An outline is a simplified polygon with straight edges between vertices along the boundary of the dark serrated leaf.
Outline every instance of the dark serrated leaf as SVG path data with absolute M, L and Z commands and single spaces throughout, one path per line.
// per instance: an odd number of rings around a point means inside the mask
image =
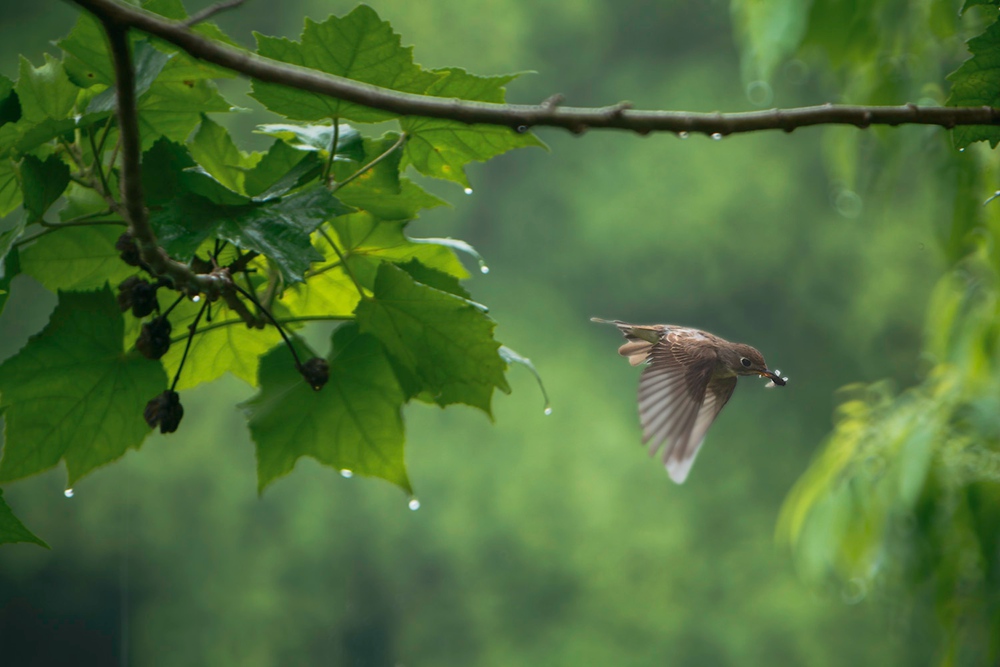
M 35 222 L 41 219 L 50 206 L 62 195 L 70 181 L 70 171 L 68 166 L 61 160 L 59 156 L 54 154 L 49 156 L 44 162 L 33 155 L 27 155 L 22 159 L 20 170 L 24 205 L 30 221 Z
M 49 469 L 65 458 L 71 484 L 92 469 L 119 458 L 130 448 L 138 448 L 149 431 L 142 414 L 146 402 L 165 388 L 167 379 L 159 363 L 150 362 L 134 354 L 126 355 L 122 347 L 123 321 L 111 290 L 107 287 L 93 292 L 60 292 L 57 306 L 44 330 L 32 337 L 20 352 L 0 365 L 0 404 L 5 420 L 5 444 L 0 466 L 0 480 L 8 482 Z
M 368 6 L 360 5 L 344 17 L 331 17 L 321 24 L 307 19 L 300 43 L 255 33 L 259 55 L 355 80 L 403 92 L 423 93 L 441 75 L 424 70 L 413 62 L 412 47 L 402 47 L 399 35 Z M 290 118 L 305 120 L 344 118 L 364 122 L 376 122 L 396 118 L 395 114 L 373 109 L 330 97 L 254 80 L 251 95 L 270 110 Z
M 469 186 L 463 166 L 472 161 L 484 161 L 513 149 L 530 146 L 545 147 L 544 143 L 530 132 L 519 133 L 510 128 L 496 125 L 471 125 L 449 120 L 415 117 L 406 117 L 400 120 L 400 127 L 409 136 L 404 150 L 407 161 L 423 174 Z M 504 86 L 517 76 L 480 77 L 456 68 L 435 71 L 443 76 L 425 91 L 429 95 L 478 101 L 502 103 L 505 95 Z
M 19 99 L 14 89 L 14 82 L 6 76 L 0 75 L 0 126 L 18 121 L 21 116 L 21 109 Z
M 15 516 L 10 508 L 3 499 L 3 490 L 0 488 L 0 544 L 24 542 L 29 543 L 33 543 L 46 548 L 50 548 L 47 544 L 28 530 L 19 519 Z
M 267 153 L 263 155 L 255 167 L 246 173 L 244 185 L 247 194 L 258 200 L 265 200 L 282 196 L 291 190 L 302 186 L 319 176 L 322 170 L 322 165 L 315 153 L 297 150 L 280 140 L 276 140 Z
M 967 60 L 954 72 L 947 77 L 952 83 L 951 94 L 946 103 L 949 106 L 1000 106 L 1000 20 L 990 25 L 983 34 L 969 40 L 968 45 L 972 57 Z M 956 147 L 963 148 L 976 141 L 989 141 L 991 146 L 995 148 L 1000 142 L 1000 128 L 992 126 L 961 126 L 953 129 L 953 139 Z
M 0 314 L 2 314 L 5 305 L 10 295 L 10 290 L 11 282 L 20 272 L 19 255 L 18 250 L 16 248 L 1 252 L 2 256 L 0 259 Z M 0 250 L 2 250 L 2 245 L 0 245 Z
M 290 472 L 300 457 L 308 455 L 329 466 L 367 476 L 380 477 L 411 491 L 403 457 L 404 429 L 401 413 L 404 397 L 384 351 L 374 337 L 359 333 L 357 325 L 347 324 L 337 329 L 332 336 L 332 348 L 329 357 L 329 381 L 321 391 L 314 391 L 295 368 L 288 350 L 280 345 L 262 358 L 260 368 L 260 392 L 241 406 L 248 416 L 251 435 L 256 445 L 258 466 L 258 485 L 261 490 L 276 479 Z M 302 357 L 315 356 L 303 349 Z
M 471 299 L 471 294 L 462 287 L 456 276 L 426 266 L 416 259 L 398 264 L 399 268 L 403 269 L 417 282 L 460 297 L 464 299 Z
M 495 388 L 510 392 L 504 374 L 506 364 L 498 353 L 499 343 L 493 339 L 494 323 L 479 306 L 465 299 L 416 282 L 407 272 L 388 262 L 383 262 L 379 267 L 374 285 L 373 298 L 362 300 L 355 311 L 362 331 L 378 338 L 394 358 L 407 369 L 415 373 L 439 405 L 462 403 L 476 407 L 491 415 L 491 398 Z

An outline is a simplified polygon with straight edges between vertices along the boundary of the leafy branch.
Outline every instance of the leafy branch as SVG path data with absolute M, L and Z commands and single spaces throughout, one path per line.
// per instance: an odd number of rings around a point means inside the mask
M 698 113 L 652 110 L 634 110 L 630 101 L 597 108 L 561 107 L 562 96 L 555 94 L 539 105 L 515 105 L 454 99 L 396 91 L 284 63 L 205 38 L 193 32 L 186 21 L 172 21 L 116 0 L 72 0 L 117 29 L 131 27 L 171 42 L 196 58 L 218 65 L 254 79 L 320 94 L 401 115 L 446 119 L 468 124 L 482 123 L 510 127 L 524 133 L 533 127 L 559 127 L 580 135 L 591 129 L 620 129 L 645 134 L 654 132 L 695 133 L 721 137 L 741 133 L 769 130 L 793 131 L 798 128 L 817 125 L 852 125 L 862 129 L 874 125 L 898 126 L 905 124 L 936 125 L 950 129 L 959 126 L 1000 124 L 1000 109 L 989 106 L 963 107 L 929 107 L 910 104 L 891 106 L 822 105 L 798 108 L 734 113 Z

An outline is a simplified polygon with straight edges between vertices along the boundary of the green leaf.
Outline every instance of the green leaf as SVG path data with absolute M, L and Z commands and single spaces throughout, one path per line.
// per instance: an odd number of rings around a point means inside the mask
M 38 68 L 33 68 L 28 60 L 22 56 L 20 62 L 19 79 L 15 87 L 19 99 L 24 120 L 36 123 L 49 119 L 60 120 L 67 119 L 74 106 L 80 89 L 71 83 L 61 63 L 45 53 L 46 64 Z
M 202 319 L 199 330 L 204 332 L 196 335 L 193 340 L 176 388 L 180 391 L 214 380 L 229 372 L 252 386 L 256 386 L 260 359 L 269 350 L 281 341 L 280 333 L 273 327 L 269 326 L 263 329 L 250 329 L 242 321 L 225 326 L 211 327 L 227 320 L 237 320 L 238 316 L 227 310 L 223 306 L 213 310 L 213 324 L 208 324 Z M 202 304 L 184 301 L 172 311 L 170 319 L 174 332 L 181 333 L 161 360 L 168 377 L 172 377 L 176 374 L 183 356 L 188 327 L 193 321 Z
M 8 482 L 49 469 L 65 458 L 70 485 L 92 469 L 119 458 L 130 448 L 138 448 L 150 430 L 142 417 L 146 402 L 162 391 L 168 381 L 161 366 L 135 354 L 125 355 L 122 347 L 123 320 L 111 290 L 106 287 L 95 292 L 60 292 L 58 303 L 45 330 L 31 338 L 20 352 L 0 365 L 0 405 L 5 417 L 5 444 L 0 466 L 0 480 Z
M 441 291 L 466 299 L 471 299 L 471 294 L 461 286 L 458 277 L 426 266 L 418 260 L 414 259 L 407 262 L 398 264 L 399 268 L 403 269 L 417 282 Z
M 3 499 L 3 490 L 0 488 L 0 544 L 24 542 L 33 543 L 46 548 L 50 548 L 46 543 L 28 530 L 23 524 L 13 513 L 10 508 Z
M 41 237 L 30 245 L 22 248 L 20 254 L 22 270 L 53 292 L 60 290 L 87 290 L 102 286 L 107 282 L 115 286 L 127 277 L 136 273 L 136 269 L 122 262 L 114 246 L 124 227 L 117 225 L 95 225 L 65 228 Z
M 162 136 L 179 143 L 184 142 L 201 120 L 203 113 L 231 111 L 232 107 L 219 93 L 213 82 L 201 80 L 169 81 L 158 80 L 138 102 L 139 118 L 143 150 L 148 149 Z
M 23 158 L 20 169 L 24 201 L 24 205 L 30 221 L 40 221 L 48 209 L 64 192 L 70 181 L 70 171 L 68 166 L 62 161 L 58 155 L 52 154 L 43 162 L 33 155 L 27 155 Z
M 280 199 L 240 206 L 221 206 L 195 194 L 179 197 L 151 214 L 151 222 L 162 244 L 171 255 L 183 259 L 190 258 L 205 239 L 216 237 L 226 240 L 240 248 L 257 251 L 275 262 L 288 282 L 302 281 L 304 272 L 312 262 L 324 257 L 311 246 L 310 235 L 322 222 L 349 211 L 320 184 Z
M 399 134 L 391 132 L 378 139 L 365 138 L 362 144 L 361 155 L 355 160 L 335 163 L 333 171 L 336 181 L 341 182 L 352 176 L 368 164 L 380 158 L 379 162 L 342 187 L 346 191 L 356 185 L 365 187 L 372 192 L 377 192 L 388 196 L 400 194 L 400 164 L 403 154 L 400 146 L 389 152 L 399 141 Z
M 114 85 L 114 71 L 107 45 L 107 39 L 98 19 L 88 13 L 81 12 L 76 24 L 67 36 L 55 43 L 67 54 L 64 61 L 67 74 L 74 83 L 82 88 L 102 84 L 110 87 Z
M 373 334 L 402 366 L 417 375 L 440 406 L 462 403 L 476 407 L 491 415 L 491 400 L 494 387 L 509 392 L 504 373 L 507 366 L 497 351 L 500 346 L 493 338 L 494 324 L 477 304 L 416 282 L 408 273 L 389 263 L 382 263 L 376 276 L 373 298 L 362 300 L 355 311 L 362 332 Z
M 187 148 L 180 144 L 161 137 L 142 155 L 142 176 L 143 190 L 147 205 L 155 207 L 173 200 L 188 187 L 181 181 L 184 171 L 196 165 Z
M 277 139 L 267 153 L 263 154 L 254 168 L 245 173 L 244 187 L 247 193 L 259 201 L 281 196 L 291 190 L 299 187 L 319 176 L 322 166 L 315 153 L 300 151 Z
M 468 277 L 468 273 L 451 248 L 440 245 L 415 242 L 404 234 L 407 221 L 381 221 L 366 213 L 358 213 L 336 218 L 331 223 L 339 239 L 341 249 L 347 254 L 352 268 L 363 285 L 369 287 L 374 283 L 375 273 L 383 259 L 401 263 L 416 259 L 425 266 L 445 272 L 461 279 Z
M 994 6 L 998 4 L 998 0 L 965 0 L 961 12 L 963 13 L 971 7 L 975 6 L 980 5 Z
M 517 364 L 526 368 L 535 378 L 543 397 L 544 403 L 543 411 L 546 416 L 552 413 L 551 403 L 540 374 L 530 359 L 521 355 L 507 346 L 501 345 L 498 351 L 500 355 L 508 365 Z
M 227 130 L 207 117 L 203 117 L 198 130 L 188 145 L 192 156 L 196 162 L 224 186 L 235 192 L 246 194 L 244 187 L 245 172 L 255 166 L 260 157 L 252 158 L 239 150 L 234 143 Z
M 13 162 L 9 159 L 0 159 L 0 218 L 5 217 L 15 209 L 22 203 L 22 193 L 18 177 L 18 171 Z
M 383 187 L 376 181 L 369 181 L 362 178 L 358 178 L 337 191 L 337 196 L 346 204 L 370 213 L 373 217 L 385 220 L 410 220 L 416 218 L 421 210 L 449 205 L 447 202 L 433 195 L 406 178 L 399 178 L 399 193 L 394 193 Z
M 170 56 L 152 47 L 148 41 L 144 40 L 134 44 L 133 51 L 133 62 L 135 81 L 135 95 L 138 100 L 149 90 L 168 62 Z M 87 106 L 87 113 L 98 113 L 115 111 L 117 102 L 117 96 L 115 88 L 111 87 L 94 97 Z
M 333 128 L 331 124 L 266 124 L 257 126 L 255 132 L 271 135 L 303 150 L 316 151 L 328 154 L 333 138 Z M 340 123 L 338 128 L 337 145 L 337 159 L 344 158 L 357 161 L 362 161 L 364 154 L 362 143 L 362 136 L 358 130 L 347 124 Z
M 255 33 L 260 55 L 354 80 L 402 92 L 423 93 L 441 75 L 423 70 L 413 62 L 412 47 L 401 47 L 399 35 L 368 6 L 360 5 L 344 17 L 331 17 L 321 24 L 307 19 L 300 43 Z M 251 95 L 270 110 L 290 118 L 313 120 L 345 118 L 363 122 L 377 122 L 396 118 L 396 114 L 373 109 L 330 97 L 255 80 Z
M 356 325 L 348 324 L 337 328 L 332 337 L 332 348 L 329 358 L 329 381 L 321 391 L 314 391 L 296 370 L 288 350 L 283 346 L 276 347 L 260 361 L 260 393 L 241 406 L 248 416 L 251 435 L 256 445 L 258 466 L 258 483 L 260 491 L 277 478 L 290 472 L 300 457 L 309 455 L 324 464 L 366 476 L 381 477 L 411 492 L 403 457 L 404 431 L 401 413 L 404 397 L 383 349 L 373 337 L 359 333 Z
M 530 146 L 545 147 L 544 143 L 529 132 L 519 133 L 510 128 L 494 125 L 470 125 L 454 121 L 419 117 L 406 117 L 400 120 L 400 126 L 409 137 L 405 147 L 406 160 L 425 175 L 452 181 L 470 187 L 463 168 L 470 161 L 485 161 L 512 149 Z M 517 76 L 478 77 L 456 68 L 435 71 L 445 75 L 425 92 L 429 95 L 478 101 L 503 103 L 505 94 L 503 86 Z
M 969 40 L 968 45 L 972 57 L 964 62 L 958 69 L 947 77 L 952 83 L 952 90 L 946 106 L 1000 106 L 1000 20 L 990 25 L 983 34 Z M 956 147 L 963 148 L 976 141 L 988 141 L 994 149 L 1000 142 L 1000 128 L 989 126 L 961 126 L 953 129 L 953 140 Z

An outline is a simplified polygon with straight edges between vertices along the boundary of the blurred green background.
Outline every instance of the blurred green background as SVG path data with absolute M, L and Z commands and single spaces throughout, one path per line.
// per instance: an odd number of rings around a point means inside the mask
M 196 665 L 615 665 L 926 664 L 934 627 L 922 615 L 870 600 L 853 587 L 805 585 L 772 535 L 781 502 L 830 429 L 836 389 L 849 382 L 894 378 L 903 386 L 915 381 L 926 299 L 945 267 L 935 239 L 951 200 L 927 161 L 909 159 L 906 180 L 860 192 L 830 174 L 831 157 L 859 131 L 812 129 L 723 139 L 596 133 L 577 138 L 560 131 L 538 131 L 552 151 L 526 150 L 469 169 L 475 193 L 433 184 L 455 207 L 433 211 L 410 227 L 411 234 L 468 239 L 487 258 L 491 273 L 473 278 L 468 287 L 500 323 L 496 337 L 536 362 L 555 408 L 550 417 L 528 372 L 512 369 L 513 395 L 495 400 L 495 423 L 466 408 L 407 407 L 407 462 L 421 508 L 410 512 L 405 495 L 386 482 L 342 477 L 308 459 L 258 498 L 253 448 L 235 404 L 254 392 L 232 378 L 190 391 L 182 434 L 150 437 L 140 452 L 85 478 L 66 499 L 63 470 L 5 487 L 7 502 L 53 551 L 22 544 L 0 548 L 0 641 L 10 665 Z M 753 109 L 761 90 L 744 85 L 727 2 L 437 0 L 433 3 L 372 0 L 426 67 L 460 66 L 481 74 L 536 70 L 509 86 L 508 100 L 533 104 L 558 91 L 575 107 L 630 100 L 638 107 L 701 111 Z M 714 426 L 687 485 L 676 487 L 641 445 L 634 398 L 638 372 L 616 355 L 618 332 L 589 323 L 590 316 L 691 325 L 758 347 L 791 381 L 785 390 L 764 391 L 762 382 L 746 380 Z M 7 2 L 0 20 L 0 72 L 16 77 L 18 52 L 37 63 L 76 18 L 69 4 Z M 352 2 L 251 2 L 217 20 L 235 39 L 252 46 L 251 30 L 297 38 L 304 15 L 318 20 L 351 10 Z M 54 299 L 22 277 L 0 323 L 0 360 L 12 354 L 43 324 Z M 787 107 L 829 101 L 829 90 L 804 61 L 779 67 L 766 104 Z M 905 140 L 915 153 L 941 151 L 946 141 L 939 130 L 908 127 L 869 135 L 872 144 Z M 246 84 L 226 82 L 224 93 L 250 111 L 233 126 L 248 148 L 260 147 L 252 125 L 274 119 L 242 94 Z

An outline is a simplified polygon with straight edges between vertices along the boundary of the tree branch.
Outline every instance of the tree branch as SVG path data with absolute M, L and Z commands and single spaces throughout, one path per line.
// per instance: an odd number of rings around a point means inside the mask
M 925 124 L 951 128 L 962 125 L 1000 125 L 1000 109 L 989 107 L 922 107 L 912 104 L 897 106 L 873 106 L 825 105 L 791 109 L 733 113 L 697 113 L 633 110 L 627 102 L 599 108 L 560 107 L 557 95 L 538 105 L 509 105 L 451 99 L 398 92 L 265 58 L 250 52 L 207 39 L 192 31 L 182 22 L 172 21 L 116 0 L 72 0 L 78 5 L 92 12 L 107 24 L 134 28 L 171 42 L 195 57 L 221 66 L 255 79 L 325 95 L 404 116 L 420 116 L 447 119 L 470 124 L 479 123 L 507 126 L 524 132 L 533 127 L 560 127 L 579 134 L 591 129 L 622 129 L 644 134 L 653 132 L 698 133 L 723 136 L 739 133 L 778 129 L 789 132 L 801 127 L 832 124 L 851 125 L 861 128 L 877 125 Z
M 141 178 L 141 149 L 136 102 L 134 73 L 128 41 L 128 23 L 106 13 L 98 13 L 108 37 L 114 65 L 122 165 L 120 173 L 121 211 L 128 223 L 129 231 L 136 242 L 142 259 L 156 275 L 169 278 L 176 289 L 192 295 L 203 292 L 211 301 L 220 296 L 232 295 L 232 281 L 228 272 L 223 269 L 207 274 L 197 274 L 189 267 L 170 258 L 158 244 L 156 237 L 149 223 L 145 207 Z

